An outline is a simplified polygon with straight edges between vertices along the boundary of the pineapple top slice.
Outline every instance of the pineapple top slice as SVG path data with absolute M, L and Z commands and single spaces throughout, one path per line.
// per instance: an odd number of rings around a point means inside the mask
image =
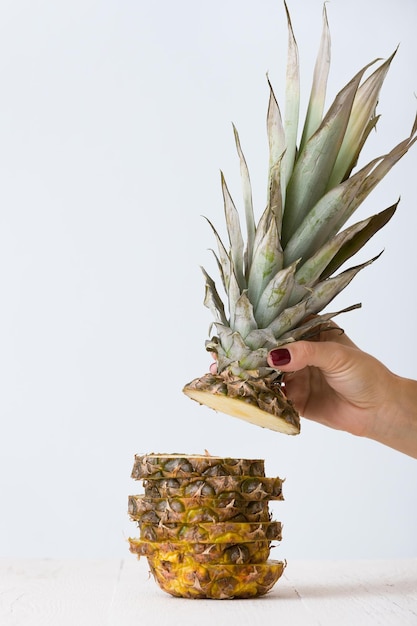
M 303 128 L 299 128 L 299 111 L 300 95 L 298 51 L 289 14 L 286 6 L 289 33 L 285 111 L 282 117 L 271 83 L 267 116 L 267 132 L 269 147 L 269 169 L 266 207 L 259 220 L 255 222 L 249 173 L 237 130 L 233 128 L 241 172 L 246 236 L 244 241 L 241 220 L 222 173 L 221 179 L 228 243 L 224 243 L 213 225 L 209 222 L 217 244 L 216 261 L 228 305 L 223 303 L 214 281 L 205 269 L 205 304 L 213 314 L 215 333 L 206 343 L 207 350 L 216 353 L 218 371 L 243 378 L 268 375 L 267 352 L 276 345 L 310 336 L 340 312 L 319 314 L 350 282 L 361 269 L 372 263 L 373 259 L 337 273 L 338 269 L 360 249 L 394 214 L 398 202 L 379 213 L 341 230 L 357 208 L 394 165 L 405 155 L 417 138 L 417 116 L 409 136 L 386 154 L 377 157 L 355 171 L 361 150 L 379 118 L 375 112 L 381 88 L 395 53 L 383 62 L 373 61 L 360 70 L 336 96 L 326 113 L 324 107 L 330 60 L 330 36 L 325 6 L 323 10 L 323 29 L 315 67 L 309 103 Z M 297 146 L 299 130 L 302 138 Z M 361 306 L 357 304 L 343 311 Z

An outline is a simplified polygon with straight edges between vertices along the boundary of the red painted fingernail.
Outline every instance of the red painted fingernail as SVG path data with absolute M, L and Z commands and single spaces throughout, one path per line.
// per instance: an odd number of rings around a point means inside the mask
M 291 360 L 291 356 L 289 351 L 285 348 L 278 348 L 270 352 L 270 358 L 274 366 L 277 367 L 288 364 Z

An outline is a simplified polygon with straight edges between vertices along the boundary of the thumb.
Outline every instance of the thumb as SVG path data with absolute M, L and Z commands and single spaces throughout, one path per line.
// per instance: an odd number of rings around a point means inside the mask
M 267 360 L 270 367 L 286 372 L 291 371 L 297 371 L 309 366 L 314 366 L 326 372 L 334 372 L 346 357 L 342 355 L 348 348 L 334 342 L 320 342 L 298 341 L 272 350 L 268 353 Z

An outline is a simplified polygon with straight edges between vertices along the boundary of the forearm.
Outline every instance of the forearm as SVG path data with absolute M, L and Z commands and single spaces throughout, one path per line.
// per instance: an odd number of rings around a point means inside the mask
M 381 405 L 375 420 L 371 431 L 368 436 L 377 441 L 412 457 L 417 458 L 417 381 L 412 380 L 392 375 L 393 377 L 384 401 Z

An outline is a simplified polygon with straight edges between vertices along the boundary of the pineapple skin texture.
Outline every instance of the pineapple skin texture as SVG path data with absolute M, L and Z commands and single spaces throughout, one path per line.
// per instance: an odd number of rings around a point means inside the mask
M 155 524 L 166 523 L 196 523 L 233 521 L 238 522 L 265 522 L 270 521 L 268 502 L 257 501 L 251 502 L 240 500 L 233 500 L 229 501 L 204 498 L 200 500 L 193 498 L 166 498 L 154 499 L 143 496 L 129 496 L 128 511 L 131 519 L 140 522 L 151 522 Z
M 204 456 L 164 455 L 155 454 L 136 456 L 132 476 L 137 480 L 142 480 L 145 487 L 145 495 L 129 496 L 129 516 L 139 525 L 139 538 L 128 538 L 130 551 L 138 557 L 146 557 L 152 574 L 162 590 L 176 597 L 215 599 L 249 598 L 263 595 L 269 591 L 283 573 L 286 563 L 269 559 L 272 542 L 282 540 L 282 523 L 272 520 L 268 506 L 269 500 L 282 500 L 282 479 L 265 477 L 264 461 L 211 457 L 208 453 Z
M 134 480 L 150 478 L 176 478 L 196 476 L 200 477 L 205 476 L 265 476 L 264 461 L 260 459 L 240 459 L 195 455 L 188 456 L 179 454 L 174 455 L 154 454 L 148 455 L 135 455 L 134 465 L 131 476 Z
M 296 435 L 300 433 L 300 416 L 275 379 L 256 377 L 243 378 L 232 376 L 228 370 L 216 375 L 208 373 L 188 383 L 183 389 L 184 394 L 197 402 L 215 410 L 247 421 L 258 426 L 291 435 Z
M 243 599 L 265 595 L 273 586 L 281 576 L 286 566 L 286 562 L 276 561 L 269 561 L 259 564 L 248 564 L 230 565 L 226 564 L 206 565 L 200 564 L 184 565 L 177 565 L 165 562 L 154 568 L 150 562 L 150 569 L 162 589 L 172 595 L 177 597 L 197 599 L 216 599 L 220 600 L 238 598 Z
M 208 543 L 178 542 L 151 542 L 138 539 L 129 539 L 130 551 L 140 556 L 146 556 L 155 569 L 164 562 L 176 565 L 191 565 L 196 562 L 204 564 L 213 563 L 230 564 L 257 563 L 266 562 L 269 557 L 271 548 L 270 541 L 261 541 Z
M 196 498 L 205 497 L 229 500 L 236 499 L 251 501 L 282 500 L 282 479 L 265 477 L 227 476 L 210 477 L 172 478 L 149 479 L 144 480 L 145 496 L 154 498 L 175 497 L 192 497 Z
M 278 540 L 282 539 L 282 530 L 281 523 L 276 521 L 251 523 L 241 522 L 226 522 L 195 524 L 153 524 L 141 523 L 140 532 L 141 539 L 145 539 L 151 541 L 181 541 L 199 543 L 223 543 Z

